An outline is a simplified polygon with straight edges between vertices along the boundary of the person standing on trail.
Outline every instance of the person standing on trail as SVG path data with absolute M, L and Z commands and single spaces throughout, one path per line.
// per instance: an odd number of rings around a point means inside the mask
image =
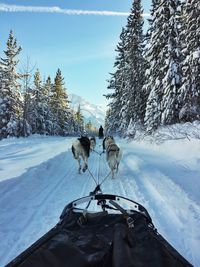
M 104 137 L 103 128 L 104 127 L 100 126 L 99 131 L 99 139 L 102 139 Z

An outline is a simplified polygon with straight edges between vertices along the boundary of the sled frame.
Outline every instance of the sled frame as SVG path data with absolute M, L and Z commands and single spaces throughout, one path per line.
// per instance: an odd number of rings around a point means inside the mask
M 86 212 L 86 209 L 80 208 L 79 209 L 79 205 L 86 203 L 89 203 L 96 200 L 96 204 L 101 206 L 102 210 L 104 211 L 108 209 L 110 209 L 117 210 L 115 204 L 114 206 L 114 202 L 119 203 L 118 206 L 123 204 L 128 205 L 132 208 L 125 211 L 129 214 L 136 212 L 137 212 L 143 215 L 149 219 L 150 220 L 152 219 L 151 218 L 149 214 L 145 208 L 140 204 L 134 201 L 122 196 L 109 194 L 95 194 L 97 195 L 92 195 L 80 198 L 73 201 L 68 204 L 64 209 L 59 219 L 63 219 L 64 217 L 68 212 L 70 210 L 76 211 L 77 209 L 80 213 L 80 210 Z M 111 205 L 113 206 L 109 206 L 108 203 Z M 87 211 L 90 212 L 91 214 L 91 211 Z

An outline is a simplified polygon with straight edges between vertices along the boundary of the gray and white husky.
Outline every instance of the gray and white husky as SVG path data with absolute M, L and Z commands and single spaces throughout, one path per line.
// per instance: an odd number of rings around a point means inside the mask
M 112 177 L 113 179 L 115 175 L 115 173 L 119 173 L 118 172 L 119 165 L 122 157 L 122 151 L 119 147 L 115 142 L 113 137 L 109 136 L 107 137 L 105 137 L 103 142 L 106 152 L 106 159 L 109 167 L 111 171 Z

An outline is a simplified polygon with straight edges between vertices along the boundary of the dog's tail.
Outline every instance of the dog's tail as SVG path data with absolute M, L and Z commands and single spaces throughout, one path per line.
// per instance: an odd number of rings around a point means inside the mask
M 116 158 L 118 162 L 121 160 L 122 156 L 122 151 L 118 146 L 118 150 L 116 152 Z
M 119 153 L 120 149 L 118 148 L 116 151 L 116 157 L 118 160 L 119 156 Z

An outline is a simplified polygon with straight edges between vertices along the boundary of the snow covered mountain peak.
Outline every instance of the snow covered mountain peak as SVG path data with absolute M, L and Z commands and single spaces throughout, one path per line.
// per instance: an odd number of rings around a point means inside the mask
M 99 127 L 100 125 L 104 125 L 105 115 L 105 111 L 103 107 L 99 105 L 91 104 L 91 103 L 80 96 L 73 94 L 69 94 L 70 107 L 76 111 L 77 111 L 79 105 L 80 105 L 81 111 L 82 115 L 83 113 L 85 123 L 91 121 L 92 125 L 96 127 Z

